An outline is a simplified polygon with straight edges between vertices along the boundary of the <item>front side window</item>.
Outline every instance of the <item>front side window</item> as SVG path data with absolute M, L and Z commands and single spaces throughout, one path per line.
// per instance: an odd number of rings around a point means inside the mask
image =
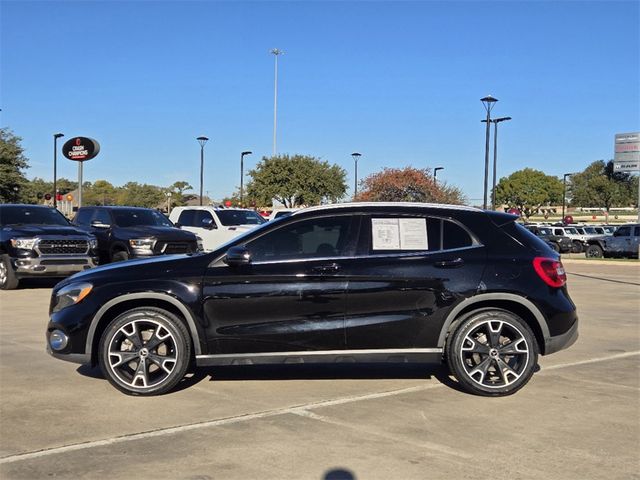
M 262 236 L 253 241 L 249 242 L 246 246 L 251 254 L 253 262 L 262 262 L 298 259 L 309 259 L 327 257 L 337 257 L 349 255 L 349 231 L 352 216 L 339 216 L 313 219 L 290 224 Z
M 191 227 L 196 226 L 195 223 L 195 211 L 193 210 L 185 210 L 181 212 L 177 223 L 178 223 L 183 226 L 186 226 Z
M 211 220 L 211 226 L 214 228 L 218 228 L 212 215 L 209 211 L 205 210 L 197 210 L 194 220 L 194 226 L 199 227 L 205 227 L 203 221 L 207 220 Z
M 250 210 L 218 210 L 217 213 L 221 223 L 224 226 L 253 225 L 259 225 L 267 222 L 264 218 L 255 212 Z
M 620 226 L 615 233 L 615 236 L 630 236 L 631 234 L 631 227 L 625 226 Z
M 95 209 L 95 212 L 91 220 L 92 223 L 97 223 L 105 225 L 111 225 L 111 218 L 109 212 L 109 211 L 102 209 Z

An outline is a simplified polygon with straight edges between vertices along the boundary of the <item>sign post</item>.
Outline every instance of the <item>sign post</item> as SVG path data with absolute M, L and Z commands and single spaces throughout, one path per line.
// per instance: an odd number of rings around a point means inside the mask
M 638 174 L 639 189 L 638 196 L 638 221 L 640 224 L 640 132 L 616 134 L 614 142 L 614 172 L 627 173 L 634 173 Z
M 83 164 L 83 162 L 91 159 L 98 155 L 100 148 L 99 143 L 93 139 L 85 137 L 73 137 L 63 145 L 63 155 L 70 160 L 78 162 L 78 207 L 82 207 Z

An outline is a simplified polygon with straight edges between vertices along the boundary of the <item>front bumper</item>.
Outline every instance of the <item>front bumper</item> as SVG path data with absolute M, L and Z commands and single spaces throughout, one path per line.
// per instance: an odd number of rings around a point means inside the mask
M 13 264 L 16 275 L 20 277 L 39 276 L 43 277 L 52 276 L 65 276 L 92 268 L 98 265 L 98 257 L 92 257 L 85 255 L 47 255 L 38 257 L 25 257 L 13 259 Z

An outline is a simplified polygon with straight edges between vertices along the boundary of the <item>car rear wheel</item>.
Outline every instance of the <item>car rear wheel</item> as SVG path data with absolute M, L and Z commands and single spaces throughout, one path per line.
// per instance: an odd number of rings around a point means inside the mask
M 14 271 L 11 265 L 10 257 L 6 254 L 2 254 L 0 257 L 0 289 L 5 290 L 11 290 L 17 288 L 19 280 L 16 276 Z
M 531 378 L 537 365 L 538 347 L 535 337 L 531 329 L 521 318 L 510 312 L 496 309 L 472 313 L 463 319 L 448 339 L 446 349 L 446 358 L 450 369 L 464 389 L 472 393 L 484 396 L 503 396 L 512 394 L 524 386 Z
M 574 253 L 582 253 L 583 251 L 583 245 L 580 241 L 576 240 L 575 239 L 572 243 L 572 247 L 571 252 Z
M 587 249 L 585 255 L 589 258 L 602 258 L 604 255 L 603 249 L 598 245 L 590 245 Z
M 167 392 L 176 386 L 186 373 L 190 363 L 191 353 L 191 344 L 186 326 L 174 315 L 162 309 L 151 307 L 142 307 L 130 310 L 117 317 L 108 325 L 101 338 L 99 350 L 99 362 L 101 370 L 110 383 L 122 392 L 132 395 L 159 395 Z

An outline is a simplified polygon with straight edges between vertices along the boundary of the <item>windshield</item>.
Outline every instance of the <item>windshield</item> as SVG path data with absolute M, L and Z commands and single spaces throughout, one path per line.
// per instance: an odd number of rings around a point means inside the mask
M 45 207 L 28 206 L 5 206 L 0 208 L 0 226 L 17 225 L 48 225 L 69 226 L 70 224 L 66 218 L 56 209 Z
M 266 222 L 266 220 L 255 212 L 250 210 L 217 210 L 216 212 L 223 226 L 253 225 L 260 225 Z
M 154 210 L 136 209 L 114 209 L 113 211 L 114 223 L 118 226 L 123 227 L 146 226 L 159 226 L 172 227 L 174 226 L 169 219 L 159 212 Z

